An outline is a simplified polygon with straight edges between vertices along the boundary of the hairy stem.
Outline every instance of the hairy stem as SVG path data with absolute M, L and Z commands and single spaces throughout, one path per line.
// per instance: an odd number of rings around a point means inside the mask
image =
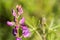
M 18 26 L 17 28 L 17 32 L 16 37 L 19 37 L 19 27 L 18 17 L 16 17 L 16 26 Z

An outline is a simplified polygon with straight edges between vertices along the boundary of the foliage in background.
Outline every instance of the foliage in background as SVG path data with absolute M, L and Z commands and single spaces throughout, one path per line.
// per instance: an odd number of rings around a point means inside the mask
M 46 25 L 47 33 L 46 31 L 47 36 L 47 40 L 60 40 L 60 34 L 59 36 L 60 32 L 60 0 L 0 0 L 0 40 L 15 40 L 15 38 L 12 34 L 12 28 L 6 25 L 6 22 L 7 20 L 12 21 L 13 20 L 12 11 L 10 11 L 14 8 L 16 8 L 14 7 L 18 4 L 22 5 L 24 12 L 25 13 L 21 16 L 24 16 L 26 20 L 26 22 L 25 22 L 28 26 L 31 32 L 32 33 L 30 38 L 23 38 L 23 40 L 42 40 L 41 35 L 42 31 L 41 33 L 40 22 L 40 18 L 44 16 L 45 18 L 46 16 Z

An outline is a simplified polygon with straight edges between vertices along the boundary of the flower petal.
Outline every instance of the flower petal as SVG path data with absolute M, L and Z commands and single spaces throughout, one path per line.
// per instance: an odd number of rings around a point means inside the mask
M 28 28 L 27 27 L 23 25 L 22 28 L 23 30 L 27 30 Z
M 16 29 L 20 28 L 18 27 L 20 26 L 16 25 Z
M 13 16 L 16 16 L 17 15 L 14 9 L 12 11 Z
M 25 32 L 23 35 L 25 38 L 30 36 L 30 33 L 29 32 Z
M 19 22 L 20 24 L 24 24 L 25 20 L 24 16 Z
M 30 32 L 28 28 L 26 26 L 22 26 L 22 28 L 23 32 L 22 30 L 23 35 L 25 38 L 30 36 Z
M 12 34 L 13 32 L 13 34 L 15 37 L 17 33 L 17 29 L 15 28 L 14 28 Z
M 12 26 L 16 23 L 7 21 L 7 25 Z
M 16 40 L 22 40 L 22 39 L 17 37 Z

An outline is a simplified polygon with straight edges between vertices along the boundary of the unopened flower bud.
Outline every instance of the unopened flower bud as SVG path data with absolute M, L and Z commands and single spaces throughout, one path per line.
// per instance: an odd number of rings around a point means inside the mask
M 12 11 L 12 15 L 15 16 L 17 15 L 14 9 Z
M 18 15 L 21 15 L 23 13 L 23 9 L 22 9 L 21 5 L 17 5 L 16 7 L 18 12 Z
M 19 22 L 20 24 L 24 24 L 25 20 L 24 16 Z
M 16 23 L 7 21 L 7 25 L 12 26 Z

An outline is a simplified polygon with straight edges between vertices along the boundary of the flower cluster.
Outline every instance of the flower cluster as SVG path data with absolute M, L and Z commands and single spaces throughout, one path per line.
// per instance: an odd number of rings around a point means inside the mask
M 12 13 L 12 14 L 14 17 L 14 21 L 13 22 L 7 21 L 7 25 L 12 26 L 14 26 L 13 31 L 12 29 L 13 34 L 16 38 L 16 40 L 22 40 L 21 37 L 20 35 L 19 37 L 19 29 L 22 29 L 22 36 L 25 37 L 25 38 L 30 36 L 30 32 L 28 28 L 25 24 L 25 18 L 23 17 L 19 20 L 18 21 L 19 15 L 20 17 L 23 13 L 23 11 L 21 5 L 17 5 L 16 8 L 17 10 L 17 14 L 16 12 L 13 8 Z

